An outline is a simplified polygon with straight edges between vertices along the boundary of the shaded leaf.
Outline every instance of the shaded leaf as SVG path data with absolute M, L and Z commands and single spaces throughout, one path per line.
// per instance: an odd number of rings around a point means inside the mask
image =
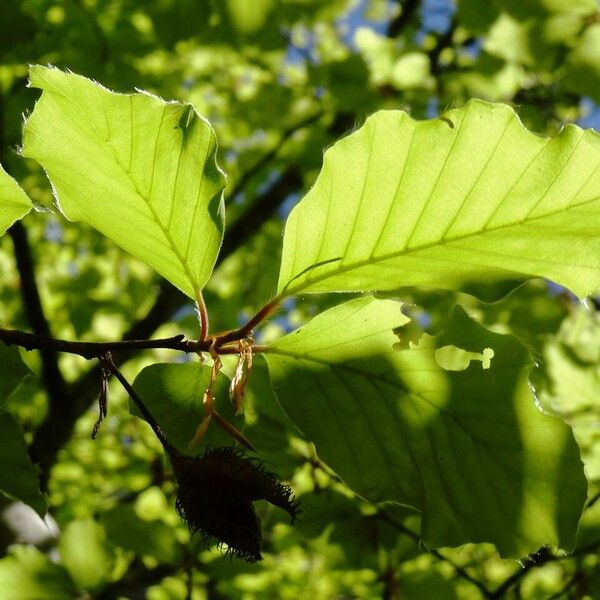
M 7 557 L 0 560 L 0 589 L 4 593 L 10 589 L 10 600 L 30 600 L 48 598 L 55 600 L 71 600 L 77 597 L 77 589 L 64 568 L 51 562 L 43 553 L 33 546 L 14 546 Z
M 16 221 L 28 214 L 32 207 L 31 201 L 15 180 L 7 174 L 0 164 L 0 236 Z
M 29 368 L 25 365 L 21 358 L 19 350 L 16 346 L 7 346 L 0 342 L 0 407 L 12 392 L 30 372 Z
M 381 111 L 370 117 L 361 129 L 339 142 L 326 152 L 322 171 L 314 187 L 293 210 L 286 226 L 278 290 L 285 295 L 308 292 L 393 290 L 403 286 L 416 285 L 455 289 L 477 280 L 495 281 L 543 276 L 564 285 L 582 297 L 600 287 L 600 135 L 568 124 L 556 138 L 543 138 L 526 130 L 511 107 L 474 100 L 459 109 L 449 111 L 441 118 L 416 123 L 403 111 Z
M 31 86 L 42 89 L 43 93 L 25 127 L 23 139 L 23 155 L 37 160 L 45 169 L 53 185 L 58 205 L 68 219 L 87 222 L 135 256 L 146 262 L 185 293 L 195 299 L 212 271 L 221 242 L 223 231 L 223 212 L 222 193 L 226 178 L 215 163 L 216 139 L 210 124 L 196 113 L 191 105 L 165 101 L 146 93 L 116 94 L 81 76 L 62 72 L 57 69 L 34 66 L 30 72 Z
M 181 364 L 159 363 L 144 368 L 135 379 L 133 386 L 170 441 L 180 452 L 189 453 L 189 444 L 204 415 L 203 394 L 209 384 L 211 369 L 205 365 L 194 363 Z M 224 375 L 219 374 L 215 391 L 215 409 L 227 420 L 239 429 L 243 423 L 243 417 L 235 417 L 228 393 L 229 381 Z M 232 439 L 213 421 L 202 441 L 202 446 L 223 446 L 232 444 Z M 137 416 L 141 415 L 130 399 L 130 412 Z M 203 449 L 198 447 L 197 453 Z
M 29 505 L 43 518 L 46 512 L 46 501 L 39 488 L 39 469 L 33 465 L 29 458 L 26 445 L 21 428 L 9 412 L 0 410 L 0 492 L 10 497 L 18 499 Z
M 422 538 L 431 546 L 454 546 L 469 542 L 493 542 L 502 554 L 520 556 L 549 543 L 570 549 L 587 489 L 578 450 L 569 427 L 536 409 L 526 377 L 533 363 L 526 349 L 515 338 L 491 333 L 469 319 L 460 308 L 454 311 L 448 330 L 437 338 L 424 334 L 417 348 L 401 346 L 392 330 L 408 322 L 396 301 L 361 298 L 327 311 L 299 330 L 273 343 L 266 356 L 276 393 L 286 413 L 316 447 L 320 457 L 336 471 L 350 488 L 372 502 L 394 501 L 417 508 L 422 512 Z M 487 370 L 477 360 L 462 371 L 444 371 L 435 360 L 436 349 L 450 345 L 479 354 L 489 347 L 495 353 Z
M 174 563 L 181 558 L 177 540 L 173 534 L 172 528 L 160 520 L 151 521 L 140 518 L 132 505 L 120 505 L 102 514 L 102 523 L 109 541 L 115 545 L 127 551 L 133 552 L 139 556 L 151 556 L 160 563 Z

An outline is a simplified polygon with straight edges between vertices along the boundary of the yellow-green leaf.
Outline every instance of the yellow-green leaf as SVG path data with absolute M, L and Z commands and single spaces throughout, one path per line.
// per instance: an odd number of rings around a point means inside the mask
M 22 218 L 30 211 L 32 206 L 29 198 L 14 179 L 8 175 L 0 164 L 0 236 L 16 221 Z
M 364 126 L 329 149 L 315 186 L 293 210 L 286 225 L 279 288 L 279 293 L 391 290 L 414 284 L 455 290 L 471 282 L 545 277 L 565 286 L 581 297 L 594 292 L 600 285 L 600 135 L 569 124 L 555 138 L 545 138 L 527 131 L 512 108 L 473 99 L 461 108 L 448 111 L 440 118 L 417 122 L 401 111 L 380 111 L 368 119 Z
M 30 72 L 30 84 L 43 92 L 25 126 L 23 155 L 35 159 L 43 166 L 52 182 L 59 208 L 70 220 L 86 222 L 100 231 L 136 257 L 144 261 L 192 298 L 196 298 L 212 271 L 223 238 L 223 190 L 226 179 L 216 163 L 216 138 L 212 127 L 188 104 L 168 102 L 147 93 L 117 94 L 81 76 L 35 65 Z

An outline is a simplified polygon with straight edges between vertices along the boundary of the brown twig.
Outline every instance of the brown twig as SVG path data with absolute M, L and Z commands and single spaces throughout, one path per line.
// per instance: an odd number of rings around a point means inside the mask
M 200 329 L 199 341 L 202 342 L 206 340 L 208 336 L 209 318 L 205 301 L 202 292 L 198 292 L 197 307 L 198 317 Z

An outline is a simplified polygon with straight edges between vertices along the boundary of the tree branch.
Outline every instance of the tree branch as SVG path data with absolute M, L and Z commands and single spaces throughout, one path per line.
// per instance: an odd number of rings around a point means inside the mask
M 0 328 L 0 340 L 7 345 L 14 345 L 22 347 L 28 351 L 33 350 L 60 352 L 75 354 L 87 359 L 91 359 L 99 357 L 108 351 L 154 349 L 160 348 L 177 350 L 185 352 L 196 352 L 209 349 L 207 343 L 202 344 L 195 341 L 186 340 L 182 334 L 168 338 L 136 340 L 123 340 L 111 342 L 83 342 L 58 339 L 44 335 L 28 333 L 23 331 Z
M 401 6 L 401 11 L 397 17 L 390 21 L 387 32 L 387 36 L 391 38 L 395 38 L 399 36 L 405 28 L 414 18 L 420 6 L 420 0 L 398 0 L 397 4 Z
M 15 258 L 21 281 L 21 294 L 26 316 L 36 336 L 49 338 L 51 334 L 49 325 L 45 317 L 34 274 L 33 261 L 24 226 L 19 220 L 9 229 L 8 233 L 13 242 Z M 48 400 L 48 415 L 46 420 L 52 422 L 59 422 L 69 417 L 69 409 L 71 405 L 66 383 L 59 367 L 57 350 L 48 345 L 38 347 L 40 351 L 42 378 Z M 30 448 L 30 455 L 32 460 L 43 464 L 44 458 L 33 444 Z M 43 490 L 47 481 L 44 477 L 41 482 Z
M 101 380 L 101 368 L 97 365 L 83 374 L 69 386 L 59 410 L 52 413 L 48 417 L 36 431 L 30 450 L 32 458 L 41 468 L 47 474 L 59 451 L 70 438 L 76 421 L 86 412 L 94 400 L 94 396 Z M 216 267 L 243 245 L 273 216 L 277 209 L 288 196 L 301 188 L 303 181 L 296 167 L 290 167 L 247 209 L 228 231 L 216 263 Z M 145 340 L 151 336 L 159 326 L 170 319 L 175 311 L 190 302 L 190 299 L 165 280 L 161 280 L 158 293 L 154 304 L 145 317 L 134 323 L 124 335 L 122 341 L 137 340 Z M 127 360 L 124 353 L 113 354 L 113 362 L 119 367 Z M 128 350 L 127 359 L 131 358 L 131 352 L 140 348 L 120 348 L 110 347 L 109 350 Z M 186 348 L 180 348 L 184 351 L 190 351 Z

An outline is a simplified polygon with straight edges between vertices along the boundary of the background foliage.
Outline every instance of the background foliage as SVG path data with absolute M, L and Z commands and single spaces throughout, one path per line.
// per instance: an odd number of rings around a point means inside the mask
M 311 187 L 322 164 L 322 151 L 379 108 L 401 108 L 420 120 L 475 97 L 512 103 L 526 126 L 539 133 L 554 134 L 569 122 L 600 128 L 600 19 L 596 0 L 499 0 L 421 1 L 273 0 L 208 2 L 167 0 L 145 3 L 128 0 L 8 0 L 0 25 L 0 163 L 28 192 L 37 209 L 0 240 L 0 324 L 70 339 L 96 340 L 198 333 L 191 300 L 92 229 L 58 216 L 42 169 L 11 151 L 21 143 L 22 114 L 31 111 L 39 92 L 25 87 L 28 63 L 51 64 L 85 75 L 123 93 L 140 87 L 164 97 L 188 101 L 213 124 L 219 141 L 218 160 L 227 173 L 225 240 L 206 294 L 213 330 L 234 327 L 276 292 L 283 222 L 293 204 Z M 533 384 L 541 406 L 560 414 L 574 428 L 590 487 L 573 557 L 545 549 L 519 562 L 501 559 L 493 545 L 479 544 L 430 551 L 419 542 L 420 521 L 416 512 L 396 507 L 375 508 L 350 493 L 320 461 L 276 403 L 262 359 L 257 361 L 247 404 L 245 433 L 300 495 L 305 516 L 293 529 L 279 512 L 260 507 L 267 537 L 264 562 L 253 565 L 223 560 L 217 551 L 204 551 L 190 536 L 173 509 L 174 486 L 157 440 L 143 423 L 129 415 L 126 397 L 115 386 L 109 416 L 96 442 L 88 438 L 97 415 L 91 407 L 98 391 L 99 371 L 82 359 L 48 352 L 22 354 L 32 373 L 19 372 L 17 352 L 0 346 L 1 448 L 24 458 L 24 448 L 8 444 L 23 430 L 48 492 L 49 528 L 20 504 L 2 496 L 0 590 L 11 590 L 11 598 L 212 598 L 389 598 L 600 597 L 600 459 L 599 408 L 600 324 L 593 297 L 580 304 L 569 292 L 540 280 L 525 284 L 498 302 L 487 304 L 459 291 L 402 290 L 401 299 L 414 304 L 411 316 L 432 336 L 444 329 L 453 305 L 459 304 L 482 325 L 499 333 L 511 333 L 534 350 Z M 309 296 L 289 301 L 261 332 L 264 342 L 299 326 L 340 298 Z M 149 364 L 174 360 L 168 350 L 114 356 L 131 380 Z M 150 366 L 138 380 L 149 391 L 163 389 L 189 410 L 185 386 L 173 390 L 165 373 Z M 35 497 L 35 489 L 2 489 L 11 497 Z M 24 199 L 14 214 L 27 212 Z M 490 296 L 503 295 L 497 285 Z

